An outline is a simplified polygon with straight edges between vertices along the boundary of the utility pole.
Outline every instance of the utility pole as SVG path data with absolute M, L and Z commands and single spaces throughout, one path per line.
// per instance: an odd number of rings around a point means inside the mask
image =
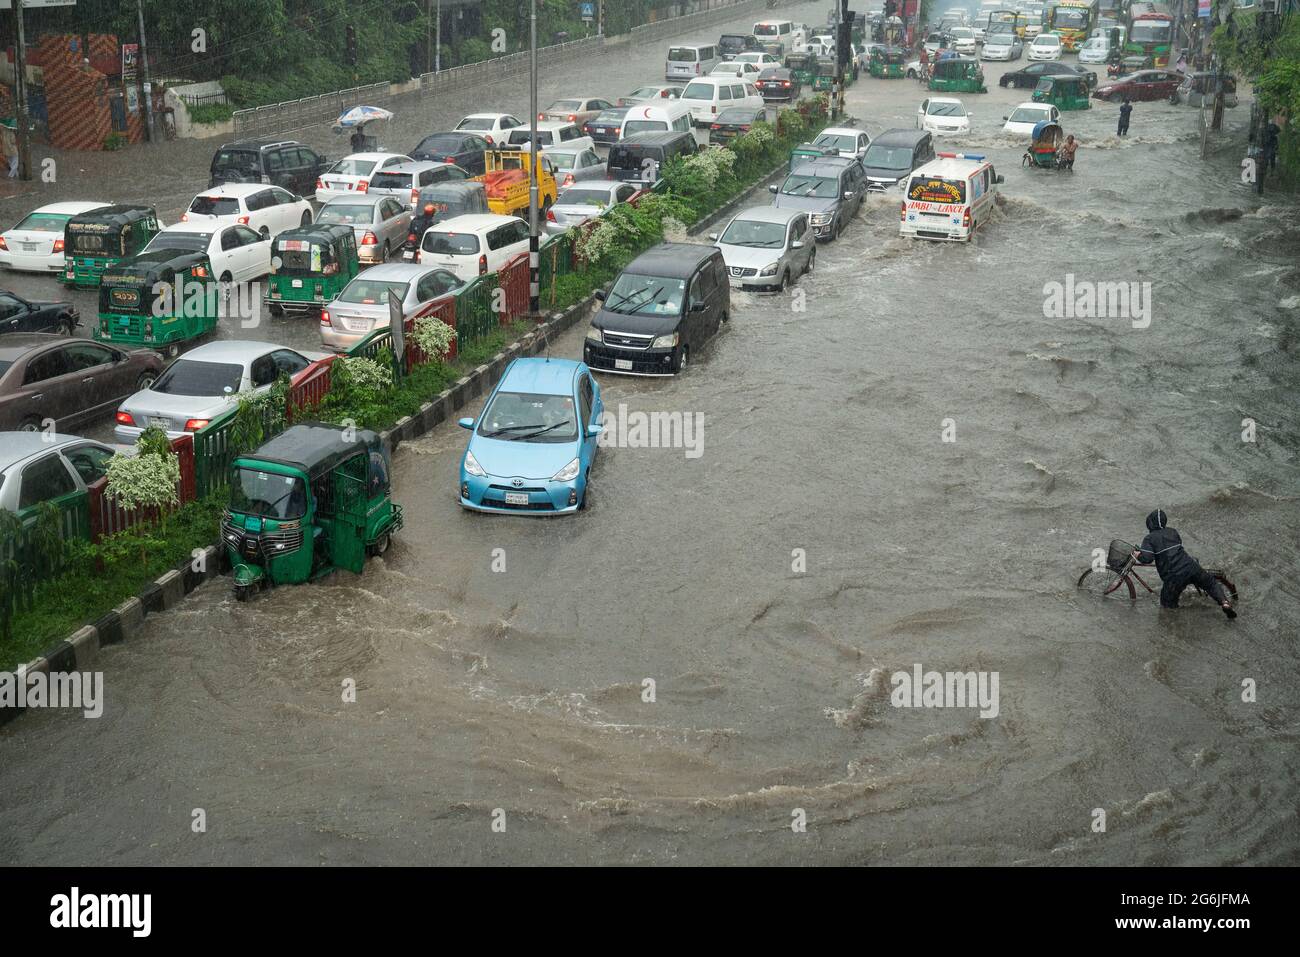
M 143 0 L 137 0 L 137 8 L 139 25 L 140 47 L 140 57 L 143 80 L 143 96 L 146 122 L 145 127 L 146 137 L 149 142 L 155 142 L 154 118 L 152 104 L 152 89 L 149 68 L 145 24 L 143 10 Z
M 440 73 L 441 68 L 440 63 L 441 41 L 441 0 L 437 0 L 435 51 L 434 62 L 434 69 L 435 73 Z
M 25 38 L 22 0 L 15 0 L 14 4 L 16 21 L 16 53 L 15 57 L 16 73 L 15 79 L 16 109 L 16 133 L 19 158 L 18 168 L 21 179 L 28 180 L 32 179 L 31 168 L 30 141 L 27 105 Z
M 426 12 L 426 48 L 425 71 L 427 73 L 432 72 L 433 46 L 432 7 L 432 0 L 425 0 Z
M 531 152 L 530 163 L 529 224 L 530 233 L 529 248 L 529 313 L 535 319 L 540 319 L 539 259 L 539 202 L 538 167 L 541 161 L 538 134 L 537 0 L 530 0 L 530 140 Z
M 597 15 L 597 36 L 601 38 L 604 34 L 604 13 L 605 5 L 604 0 L 598 0 Z

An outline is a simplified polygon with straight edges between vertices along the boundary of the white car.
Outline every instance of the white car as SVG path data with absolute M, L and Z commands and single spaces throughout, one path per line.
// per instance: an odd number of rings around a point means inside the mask
M 63 202 L 41 207 L 30 213 L 16 225 L 0 234 L 0 264 L 12 270 L 39 272 L 61 272 L 65 266 L 64 247 L 64 232 L 67 221 L 75 215 L 110 204 L 102 202 Z
M 569 121 L 546 120 L 537 122 L 538 141 L 542 151 L 554 147 L 562 147 L 566 149 L 595 148 L 594 140 L 589 136 L 584 135 L 580 127 Z M 523 150 L 531 150 L 531 130 L 529 125 L 510 131 L 506 142 L 510 146 Z
M 812 142 L 814 146 L 834 148 L 837 156 L 862 160 L 870 144 L 870 137 L 864 130 L 850 127 L 830 127 L 821 131 Z
M 122 402 L 116 414 L 115 439 L 132 446 L 146 427 L 154 426 L 163 429 L 171 439 L 197 431 L 234 405 L 241 391 L 263 392 L 272 387 L 282 373 L 294 378 L 315 361 L 327 357 L 322 353 L 304 353 L 272 343 L 243 340 L 222 340 L 204 344 L 187 352 L 171 363 L 149 387 L 137 392 Z
M 309 201 L 280 187 L 253 183 L 228 183 L 202 192 L 193 199 L 187 211 L 181 217 L 181 222 L 196 230 L 207 231 L 226 225 L 246 225 L 266 238 L 272 238 L 284 230 L 310 225 L 313 220 L 312 207 Z
M 603 215 L 615 206 L 628 200 L 638 192 L 637 186 L 630 183 L 600 179 L 587 182 L 579 182 L 559 192 L 556 201 L 547 212 L 546 232 L 551 235 L 557 235 L 592 218 Z
M 991 61 L 1010 61 L 1020 59 L 1023 54 L 1024 45 L 1021 39 L 1009 30 L 988 34 L 982 46 L 980 56 L 982 60 Z
M 966 55 L 974 55 L 976 51 L 976 39 L 974 30 L 968 27 L 958 26 L 951 28 L 950 33 L 953 39 L 953 47 L 958 53 Z
M 511 129 L 521 126 L 522 122 L 514 115 L 502 113 L 476 113 L 465 116 L 456 126 L 455 130 L 475 133 L 481 136 L 490 144 L 494 145 L 498 142 L 503 142 Z
M 412 158 L 403 154 L 381 153 L 356 153 L 345 157 L 337 162 L 318 178 L 316 190 L 316 201 L 322 204 L 339 197 L 368 190 L 370 176 L 383 169 L 401 164 L 415 162 Z
M 1031 134 L 1035 125 L 1041 121 L 1059 122 L 1060 114 L 1057 107 L 1047 104 L 1031 102 L 1024 102 L 1017 106 L 1009 116 L 1005 117 L 1004 132 L 1018 134 L 1027 136 Z
M 661 99 L 674 100 L 680 95 L 682 87 L 678 85 L 660 84 L 654 84 L 637 88 L 627 95 L 618 98 L 617 107 L 629 107 L 653 102 Z
M 1078 49 L 1078 62 L 1083 63 L 1099 64 L 1105 63 L 1110 53 L 1111 47 L 1109 37 L 1103 36 L 1092 36 Z
M 713 122 L 714 117 L 724 109 L 735 107 L 750 107 L 761 110 L 765 108 L 765 102 L 753 83 L 721 76 L 711 76 L 692 81 L 684 90 L 678 102 L 690 109 L 693 123 L 698 126 Z
M 1035 37 L 1029 47 L 1028 59 L 1032 60 L 1049 61 L 1059 60 L 1062 55 L 1063 47 L 1059 36 L 1053 33 L 1045 33 Z
M 245 225 L 220 225 L 213 227 L 204 227 L 189 223 L 179 223 L 163 229 L 152 238 L 143 251 L 147 252 L 164 249 L 206 253 L 214 276 L 223 281 L 248 282 L 271 273 L 271 253 L 272 241 Z
M 768 67 L 778 67 L 782 65 L 782 61 L 778 58 L 766 52 L 749 51 L 736 55 L 732 62 L 736 61 L 756 64 L 760 71 Z
M 465 214 L 439 222 L 424 232 L 416 259 L 419 264 L 441 268 L 453 273 L 464 282 L 469 283 L 479 276 L 497 272 L 508 261 L 529 249 L 529 225 L 518 217 L 489 214 Z
M 960 99 L 945 97 L 930 97 L 923 101 L 918 109 L 917 124 L 918 128 L 936 135 L 951 135 L 971 132 L 971 116 Z
M 724 76 L 735 77 L 745 80 L 754 80 L 761 71 L 756 63 L 741 60 L 737 59 L 720 63 L 710 72 L 709 76 Z

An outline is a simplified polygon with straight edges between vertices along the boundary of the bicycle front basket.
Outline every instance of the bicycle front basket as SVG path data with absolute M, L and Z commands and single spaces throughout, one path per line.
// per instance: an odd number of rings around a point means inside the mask
M 1121 571 L 1129 560 L 1134 547 L 1126 542 L 1117 539 L 1110 542 L 1107 559 L 1107 565 L 1114 571 Z

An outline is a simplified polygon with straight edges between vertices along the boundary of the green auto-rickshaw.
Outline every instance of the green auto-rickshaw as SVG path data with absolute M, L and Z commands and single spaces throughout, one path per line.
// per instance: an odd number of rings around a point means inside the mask
M 174 356 L 182 343 L 199 338 L 215 329 L 222 309 L 223 297 L 221 287 L 215 280 L 206 254 L 169 249 L 157 249 L 123 260 L 104 270 L 100 286 L 98 320 L 92 331 L 93 339 L 121 345 L 150 347 Z
M 939 61 L 934 64 L 928 86 L 929 90 L 936 92 L 955 92 L 982 93 L 988 92 L 980 65 L 975 59 L 967 57 L 950 57 Z
M 1073 76 L 1048 76 L 1040 79 L 1032 95 L 1032 101 L 1056 105 L 1060 111 L 1069 111 L 1090 109 L 1091 105 L 1087 83 L 1083 77 Z
M 333 223 L 308 225 L 287 230 L 276 236 L 272 246 L 272 272 L 268 278 L 266 301 L 270 314 L 278 317 L 289 311 L 317 313 L 329 302 L 333 300 L 358 273 L 359 265 L 355 234 L 350 225 Z
M 65 285 L 87 288 L 96 287 L 105 268 L 140 252 L 160 229 L 155 209 L 146 205 L 112 205 L 97 208 L 72 216 L 65 225 L 64 238 L 65 267 L 59 278 Z
M 835 57 L 819 55 L 814 57 L 812 67 L 814 72 L 813 87 L 814 91 L 831 91 L 834 86 L 837 67 Z
M 229 504 L 221 522 L 221 536 L 234 570 L 235 596 L 241 601 L 262 587 L 305 582 L 342 568 L 360 574 L 367 555 L 382 555 L 403 523 L 401 507 L 391 501 L 390 462 L 380 436 L 372 431 L 312 422 L 293 425 L 255 451 L 237 457 L 232 466 Z
M 895 47 L 873 47 L 870 56 L 868 70 L 871 76 L 878 78 L 903 78 L 906 74 L 906 56 L 904 51 Z
M 787 54 L 784 60 L 784 66 L 790 70 L 801 86 L 810 86 L 814 83 L 815 77 L 813 55 L 805 52 Z

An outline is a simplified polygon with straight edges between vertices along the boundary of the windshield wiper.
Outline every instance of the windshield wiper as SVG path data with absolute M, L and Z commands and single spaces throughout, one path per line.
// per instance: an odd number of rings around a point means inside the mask
M 563 426 L 571 424 L 567 419 L 558 423 L 540 429 L 539 431 L 516 437 L 519 440 L 527 440 L 546 433 Z
M 485 434 L 485 437 L 494 437 L 505 433 L 523 429 L 534 429 L 543 427 L 543 423 L 536 423 L 538 424 L 518 425 L 504 427 Z
M 646 289 L 641 289 L 629 294 L 624 295 L 620 301 L 619 305 L 629 302 L 635 296 L 645 293 Z M 660 286 L 653 291 L 650 295 L 652 302 L 663 291 L 664 287 Z M 613 311 L 620 312 L 622 311 L 610 306 L 606 306 Z

